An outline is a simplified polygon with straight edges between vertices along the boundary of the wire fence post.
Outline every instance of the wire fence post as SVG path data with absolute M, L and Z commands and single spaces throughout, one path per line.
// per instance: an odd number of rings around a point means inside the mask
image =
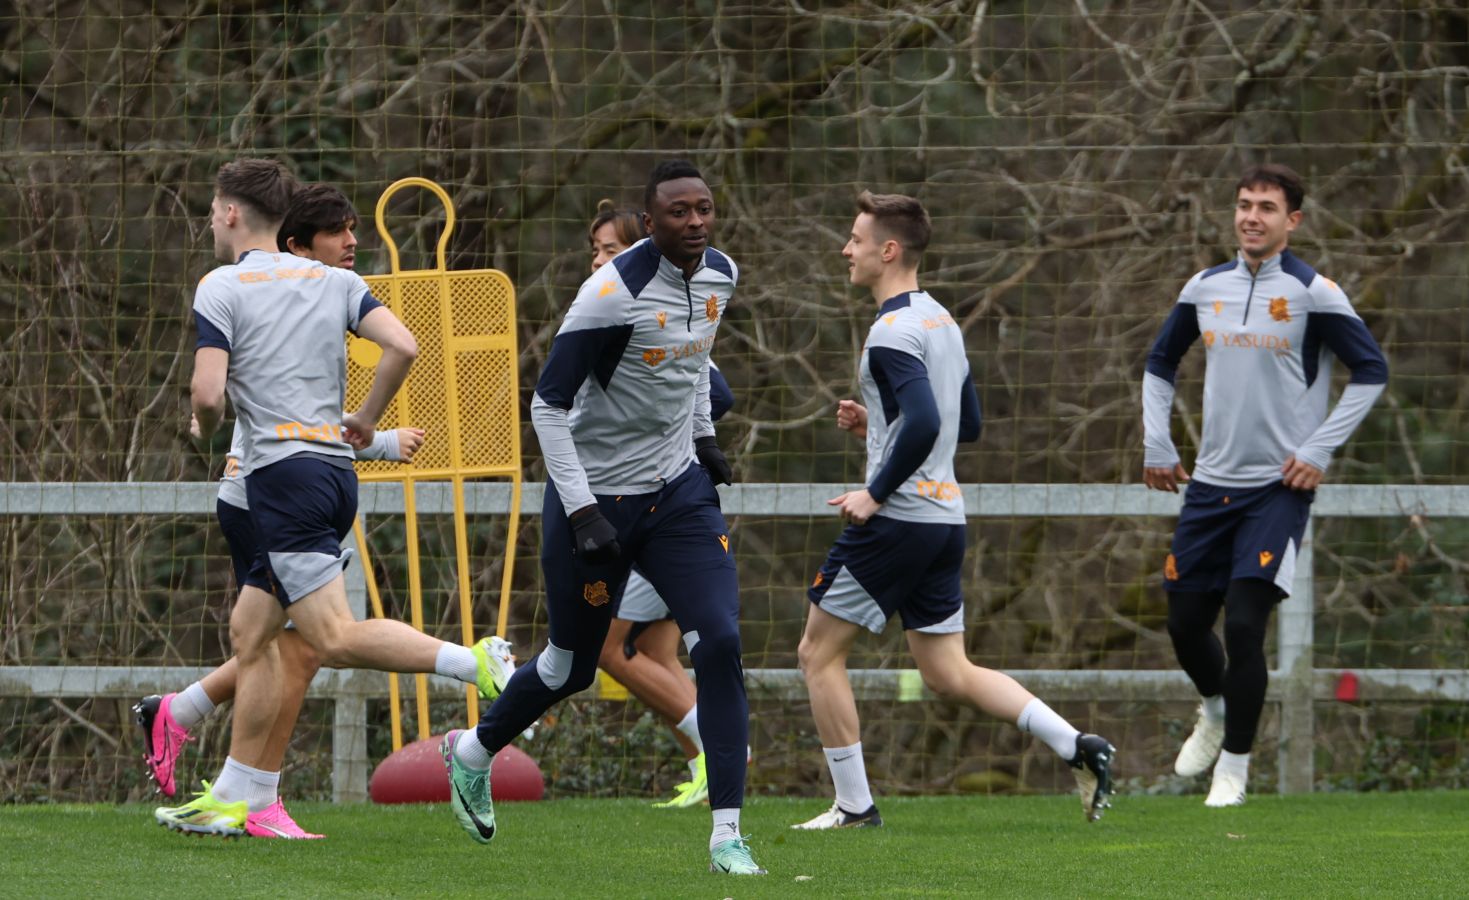
M 1314 650 L 1314 595 L 1313 524 L 1308 519 L 1297 556 L 1291 595 L 1281 603 L 1278 625 L 1278 671 L 1282 674 L 1279 757 L 1279 792 L 1283 794 L 1308 793 L 1313 789 L 1314 777 L 1313 743 L 1314 729 L 1314 712 L 1312 699 Z
M 367 699 L 359 693 L 336 693 L 333 698 L 332 752 L 333 756 L 332 783 L 332 796 L 335 803 L 350 803 L 365 802 L 368 798 L 367 792 L 369 765 L 367 754 Z M 367 605 L 365 576 L 359 558 L 358 565 L 348 565 L 345 575 L 349 606 L 353 617 L 360 621 L 367 617 Z

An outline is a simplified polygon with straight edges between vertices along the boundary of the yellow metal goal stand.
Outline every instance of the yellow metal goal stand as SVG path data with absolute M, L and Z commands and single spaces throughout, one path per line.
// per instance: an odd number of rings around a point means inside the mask
M 365 277 L 375 295 L 406 324 L 417 340 L 420 353 L 402 389 L 387 408 L 377 428 L 417 427 L 426 430 L 426 440 L 411 463 L 365 461 L 356 463 L 360 482 L 399 483 L 403 487 L 411 624 L 423 631 L 423 596 L 415 487 L 420 482 L 445 481 L 451 483 L 459 602 L 464 644 L 474 643 L 464 486 L 467 478 L 510 478 L 511 500 L 496 633 L 503 637 L 506 631 L 521 500 L 519 382 L 514 289 L 507 275 L 497 270 L 448 271 L 445 254 L 457 217 L 450 197 L 437 183 L 415 176 L 392 183 L 379 198 L 375 213 L 376 225 L 389 253 L 391 274 Z M 432 269 L 401 271 L 398 248 L 384 222 L 388 201 L 394 194 L 411 186 L 429 191 L 443 204 L 446 216 Z M 356 409 L 365 397 L 382 350 L 375 343 L 353 337 L 349 340 L 347 409 Z M 354 527 L 374 616 L 383 617 L 384 612 L 360 517 Z M 430 735 L 427 676 L 415 676 L 419 739 Z M 393 750 L 402 747 L 401 701 L 396 673 L 389 676 Z M 475 685 L 466 686 L 469 726 L 478 722 L 478 699 Z

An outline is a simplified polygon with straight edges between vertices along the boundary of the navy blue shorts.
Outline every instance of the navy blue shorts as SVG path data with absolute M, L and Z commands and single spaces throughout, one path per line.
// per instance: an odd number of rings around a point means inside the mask
M 220 500 L 216 505 L 217 519 L 227 542 L 231 555 L 232 567 L 237 589 L 250 585 L 270 593 L 271 588 L 263 569 L 257 573 L 251 574 L 260 550 L 255 534 L 254 525 L 248 510 Z
M 284 607 L 323 587 L 340 574 L 352 554 L 341 547 L 341 541 L 351 530 L 357 510 L 357 477 L 352 467 L 342 468 L 315 454 L 300 454 L 253 471 L 245 479 L 251 517 L 260 546 L 249 577 L 268 577 L 271 590 Z
M 1315 493 L 1292 490 L 1280 483 L 1254 488 L 1224 488 L 1193 480 L 1186 488 L 1185 498 L 1164 570 L 1164 586 L 1168 591 L 1225 592 L 1230 581 L 1250 578 L 1268 581 L 1280 588 L 1283 597 L 1290 595 L 1298 553 Z
M 874 516 L 864 525 L 850 525 L 840 534 L 809 590 L 808 599 L 828 613 L 879 634 L 895 613 L 900 615 L 905 629 L 932 633 L 951 633 L 964 631 L 961 569 L 966 543 L 966 528 L 961 524 L 903 522 L 883 516 Z

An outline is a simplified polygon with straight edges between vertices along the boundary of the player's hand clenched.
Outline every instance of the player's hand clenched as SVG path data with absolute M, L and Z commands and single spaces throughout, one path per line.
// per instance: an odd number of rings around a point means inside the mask
M 372 443 L 375 436 L 375 423 L 358 412 L 345 414 L 342 421 L 343 429 L 343 437 L 354 450 L 361 451 L 367 449 Z
M 425 430 L 418 428 L 398 428 L 397 433 L 400 461 L 405 462 L 411 462 L 419 449 L 425 441 Z
M 837 425 L 839 429 L 851 432 L 855 437 L 865 438 L 867 430 L 867 411 L 865 407 L 853 400 L 843 400 L 838 403 L 837 414 Z
M 717 485 L 722 484 L 728 485 L 732 484 L 732 468 L 724 455 L 717 445 L 716 438 L 712 436 L 705 436 L 695 440 L 695 450 L 697 459 L 706 469 L 712 482 Z
M 827 501 L 829 505 L 838 507 L 838 511 L 842 518 L 856 525 L 864 525 L 878 510 L 883 505 L 872 497 L 868 490 L 863 489 L 844 493 Z
M 584 563 L 598 565 L 614 563 L 621 557 L 621 550 L 616 530 L 602 513 L 596 503 L 575 511 L 568 517 L 574 532 L 573 553 Z

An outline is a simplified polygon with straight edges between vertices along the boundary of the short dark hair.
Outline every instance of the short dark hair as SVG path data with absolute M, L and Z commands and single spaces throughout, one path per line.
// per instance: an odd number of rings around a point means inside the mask
M 299 246 L 310 248 L 320 232 L 335 233 L 357 224 L 358 218 L 355 208 L 343 192 L 327 184 L 313 184 L 300 189 L 292 198 L 278 232 L 277 243 L 280 250 L 289 252 L 288 239 L 293 237 Z
M 1295 212 L 1301 208 L 1305 194 L 1304 182 L 1300 175 L 1286 165 L 1274 163 L 1251 165 L 1244 171 L 1236 185 L 1234 193 L 1237 199 L 1240 189 L 1251 188 L 1278 187 L 1284 193 L 1288 212 Z
M 658 186 L 664 182 L 683 178 L 696 178 L 702 181 L 703 177 L 699 170 L 690 162 L 680 159 L 662 161 L 656 165 L 650 174 L 645 190 L 644 201 L 644 209 L 651 211 L 656 194 Z
M 218 171 L 215 182 L 216 194 L 239 204 L 256 217 L 250 226 L 262 228 L 280 223 L 286 214 L 292 198 L 299 188 L 299 183 L 285 165 L 276 160 L 252 158 L 243 158 L 223 165 Z
M 617 207 L 611 199 L 603 199 L 598 203 L 597 212 L 588 229 L 588 240 L 595 246 L 595 233 L 609 223 L 613 224 L 618 242 L 629 247 L 645 236 L 641 213 L 635 210 Z
M 916 266 L 931 240 L 932 228 L 930 216 L 919 200 L 912 197 L 896 194 L 874 194 L 867 189 L 857 196 L 857 206 L 860 212 L 873 217 L 876 228 L 884 239 L 894 239 L 904 248 L 904 262 Z

